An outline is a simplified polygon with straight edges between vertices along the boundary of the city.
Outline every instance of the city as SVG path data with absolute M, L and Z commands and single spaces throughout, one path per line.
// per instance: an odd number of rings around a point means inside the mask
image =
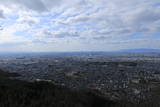
M 128 53 L 116 54 L 101 54 L 83 53 L 79 54 L 75 53 L 70 53 L 66 54 L 44 54 L 40 55 L 36 54 L 36 55 L 32 54 L 26 55 L 17 55 L 10 57 L 8 55 L 6 59 L 1 58 L 0 63 L 0 68 L 5 71 L 17 73 L 21 76 L 10 78 L 15 79 L 23 80 L 31 82 L 36 82 L 34 81 L 40 82 L 42 81 L 69 88 L 73 90 L 80 90 L 87 89 L 95 91 L 97 94 L 107 98 L 114 101 L 119 101 L 124 100 L 130 102 L 138 103 L 144 101 L 151 101 L 151 99 L 155 97 L 155 90 L 160 89 L 160 73 L 159 68 L 160 62 L 160 58 L 158 53 L 148 53 L 144 54 L 136 53 L 126 54 Z

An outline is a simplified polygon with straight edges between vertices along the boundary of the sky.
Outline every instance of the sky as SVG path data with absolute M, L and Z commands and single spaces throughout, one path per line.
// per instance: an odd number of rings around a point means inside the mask
M 0 52 L 56 52 L 79 51 L 114 51 L 124 49 L 149 48 L 160 49 L 160 0 L 0 0 Z

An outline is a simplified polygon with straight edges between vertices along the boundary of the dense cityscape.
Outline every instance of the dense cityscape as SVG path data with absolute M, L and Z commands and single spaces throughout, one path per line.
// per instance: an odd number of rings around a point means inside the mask
M 138 53 L 113 54 L 95 53 L 63 53 L 59 54 L 31 54 L 21 55 L 21 54 L 9 56 L 1 56 L 0 64 L 0 68 L 5 71 L 17 73 L 21 76 L 10 78 L 15 79 L 23 80 L 31 82 L 38 82 L 43 81 L 51 83 L 56 85 L 65 87 L 69 88 L 73 90 L 89 89 L 95 91 L 95 93 L 109 99 L 114 101 L 121 100 L 126 100 L 130 102 L 134 102 L 151 101 L 150 99 L 156 97 L 154 91 L 160 88 L 160 73 L 159 69 L 160 59 L 159 54 L 153 53 L 144 54 Z

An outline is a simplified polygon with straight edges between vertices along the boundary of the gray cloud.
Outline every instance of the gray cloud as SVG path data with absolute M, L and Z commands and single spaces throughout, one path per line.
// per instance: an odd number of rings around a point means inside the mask
M 160 20 L 160 8 L 148 7 L 149 8 L 145 7 L 147 8 L 141 8 L 134 11 L 133 12 L 133 13 L 128 16 L 126 22 L 128 25 L 129 26 L 133 29 L 133 32 L 147 32 L 151 31 L 152 27 L 156 28 L 156 26 Z M 154 26 L 152 25 L 154 22 Z
M 12 45 L 12 47 L 16 46 L 25 45 L 27 43 L 21 42 L 11 42 L 13 43 L 10 42 L 8 43 L 0 43 L 0 47 L 11 47 Z
M 81 36 L 77 33 L 79 32 L 61 32 L 57 34 L 54 34 L 55 37 L 58 38 L 71 37 L 77 37 Z
M 5 17 L 3 11 L 4 10 L 0 10 L 0 18 L 4 19 Z
M 84 24 L 82 27 L 89 25 L 93 25 L 92 26 L 88 26 L 88 29 L 94 30 L 98 29 L 95 34 L 100 35 L 100 36 L 103 35 L 103 37 L 113 36 L 117 37 L 118 36 L 129 35 L 136 32 L 152 34 L 150 33 L 158 33 L 159 24 L 160 16 L 160 7 L 154 7 L 153 4 L 155 4 L 156 1 L 152 0 L 153 1 L 140 0 L 142 1 L 136 0 L 131 0 L 124 2 L 122 1 L 124 0 L 117 0 L 109 1 L 101 0 L 98 4 L 98 1 L 94 0 L 96 1 L 90 1 L 91 4 L 93 4 L 93 6 L 85 9 L 83 12 L 79 14 L 74 17 L 71 17 L 66 20 L 61 20 L 61 23 L 66 23 L 69 25 L 82 24 L 80 25 Z M 100 32 L 98 31 L 102 29 L 105 28 L 109 30 L 109 32 Z M 96 9 L 99 9 L 99 11 L 97 10 L 96 12 Z
M 15 2 L 21 6 L 21 5 L 28 9 L 29 9 L 40 12 L 47 11 L 47 7 L 45 6 L 41 0 L 14 0 Z
M 1 5 L 5 5 L 6 7 L 14 9 L 15 8 L 17 8 L 21 10 L 23 9 L 32 10 L 38 12 L 42 12 L 47 11 L 47 8 L 41 0 L 0 0 Z
M 45 12 L 49 12 L 53 9 L 52 8 L 60 6 L 65 2 L 65 0 L 0 0 L 0 5 L 4 5 L 4 6 L 9 8 L 12 9 L 16 9 L 14 8 L 19 9 L 16 11 L 19 11 L 20 8 L 21 12 L 23 10 L 27 11 L 30 10 L 40 13 Z M 68 0 L 66 1 L 67 2 Z
M 47 44 L 47 42 L 43 40 L 36 39 L 31 41 L 35 44 L 36 43 L 43 44 Z
M 31 26 L 32 26 L 37 23 L 39 23 L 39 19 L 34 17 L 28 16 L 22 16 L 16 21 L 22 23 L 26 23 Z

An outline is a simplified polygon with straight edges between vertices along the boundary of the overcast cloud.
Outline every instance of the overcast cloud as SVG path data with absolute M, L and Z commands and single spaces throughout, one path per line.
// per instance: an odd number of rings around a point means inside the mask
M 5 44 L 7 44 L 7 48 L 5 48 L 5 51 L 10 50 L 13 45 L 9 45 L 14 43 L 14 49 L 17 51 L 109 51 L 122 49 L 141 48 L 160 48 L 160 0 L 0 0 L 0 26 L 2 26 L 0 33 L 0 51 L 4 50 L 1 45 L 2 43 L 4 48 Z

